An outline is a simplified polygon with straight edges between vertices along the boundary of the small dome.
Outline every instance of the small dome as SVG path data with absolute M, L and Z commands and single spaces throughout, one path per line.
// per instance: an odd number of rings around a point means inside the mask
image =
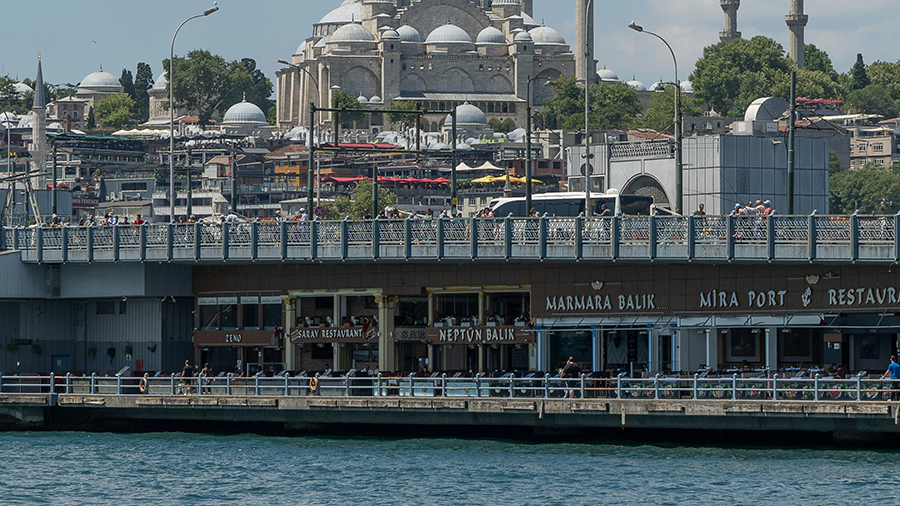
M 345 1 L 341 6 L 325 15 L 319 22 L 318 24 L 338 24 L 349 23 L 363 19 L 362 4 L 354 0 L 349 1 Z
M 452 148 L 449 144 L 441 142 L 430 145 L 429 148 L 431 150 L 451 150 Z
M 223 120 L 223 124 L 266 124 L 267 120 L 265 115 L 259 107 L 245 100 L 230 107 L 225 114 Z
M 101 70 L 88 75 L 82 80 L 78 87 L 81 88 L 104 89 L 121 91 L 123 88 L 121 84 L 117 78 L 111 74 Z
M 369 101 L 361 92 L 360 95 L 357 99 L 357 100 L 360 104 L 365 105 L 369 103 Z
M 470 144 L 462 143 L 458 143 L 456 149 L 462 151 L 472 151 L 473 149 Z
M 437 28 L 430 33 L 426 39 L 426 44 L 454 44 L 458 43 L 467 44 L 472 43 L 472 39 L 465 30 L 455 25 L 448 23 Z
M 163 72 L 155 81 L 152 87 L 153 90 L 163 90 L 167 89 L 168 83 L 167 76 L 167 72 Z
M 5 112 L 0 114 L 0 122 L 7 123 L 5 122 L 13 123 L 18 121 L 19 117 L 13 112 Z
M 605 67 L 596 73 L 601 80 L 601 81 L 608 82 L 619 82 L 618 76 L 612 71 Z
M 383 102 L 382 98 L 376 95 L 372 97 L 371 97 L 368 102 L 370 104 L 382 104 Z
M 520 43 L 534 43 L 534 40 L 530 33 L 526 31 L 519 31 L 515 36 L 515 42 Z
M 391 29 L 387 29 L 382 32 L 381 37 L 382 40 L 401 40 L 400 34 L 395 30 Z
M 505 35 L 498 29 L 490 26 L 483 30 L 477 35 L 476 44 L 506 44 L 507 42 Z
M 691 81 L 685 80 L 680 85 L 684 93 L 694 93 L 694 90 L 693 85 Z
M 34 91 L 32 87 L 20 82 L 13 85 L 16 93 L 22 95 L 29 93 L 33 93 Z
M 535 43 L 540 45 L 544 44 L 549 45 L 566 45 L 566 41 L 559 32 L 552 28 L 545 26 L 539 26 L 529 31 Z
M 366 28 L 360 24 L 356 23 L 350 23 L 340 27 L 332 34 L 328 43 L 370 42 L 375 41 L 375 36 Z
M 636 91 L 647 91 L 647 89 L 645 85 L 639 81 L 633 78 L 632 80 L 627 82 L 626 84 L 631 87 Z
M 487 125 L 488 122 L 485 114 L 477 107 L 468 103 L 464 103 L 456 108 L 456 113 L 457 125 Z M 452 119 L 450 115 L 448 115 L 445 120 L 445 125 L 451 125 Z
M 415 43 L 421 43 L 422 39 L 420 33 L 414 28 L 409 25 L 404 25 L 397 29 L 397 32 L 400 36 L 402 42 Z

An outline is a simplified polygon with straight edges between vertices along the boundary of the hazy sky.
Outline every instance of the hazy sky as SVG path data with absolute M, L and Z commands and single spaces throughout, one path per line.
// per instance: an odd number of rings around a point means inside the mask
M 4 48 L 0 62 L 0 74 L 34 78 L 38 52 L 43 54 L 45 80 L 52 83 L 76 83 L 101 66 L 118 77 L 124 67 L 134 71 L 137 61 L 149 62 L 156 76 L 161 72 L 161 61 L 168 57 L 171 38 L 179 23 L 211 6 L 212 0 L 155 0 L 149 3 L 132 0 L 9 0 L 4 2 L 0 46 Z M 647 85 L 672 73 L 671 59 L 664 45 L 654 38 L 631 31 L 626 26 L 632 20 L 665 37 L 672 44 L 680 63 L 680 78 L 686 79 L 705 46 L 716 43 L 724 21 L 718 0 L 596 0 L 596 56 L 600 66 L 614 70 L 623 81 L 635 76 Z M 228 59 L 253 58 L 273 80 L 278 58 L 288 58 L 311 32 L 311 25 L 342 2 L 338 0 L 219 0 L 220 11 L 209 17 L 191 21 L 179 34 L 175 50 L 178 55 L 194 48 L 205 48 Z M 805 2 L 810 19 L 805 38 L 830 54 L 839 73 L 850 69 L 857 53 L 863 53 L 867 62 L 900 60 L 893 34 L 900 19 L 899 0 L 816 0 Z M 738 14 L 739 28 L 745 38 L 760 34 L 772 37 L 787 47 L 788 31 L 783 19 L 789 8 L 789 0 L 744 0 Z M 574 0 L 535 0 L 535 18 L 559 30 L 570 44 L 574 44 Z

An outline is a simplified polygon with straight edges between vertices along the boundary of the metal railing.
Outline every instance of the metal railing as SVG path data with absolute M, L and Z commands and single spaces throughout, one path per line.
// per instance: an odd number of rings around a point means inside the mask
M 900 262 L 900 216 L 810 216 L 729 216 L 709 217 L 657 216 L 627 216 L 586 218 L 500 218 L 312 221 L 308 222 L 273 222 L 128 225 L 105 227 L 50 227 L 4 228 L 0 232 L 0 248 L 22 251 L 22 261 L 43 263 L 132 261 L 301 260 L 332 261 L 379 259 L 408 260 L 470 259 L 549 260 L 709 261 Z
M 668 377 L 660 374 L 650 378 L 629 378 L 623 374 L 613 378 L 596 378 L 586 375 L 573 379 L 527 372 L 523 374 L 509 373 L 496 377 L 480 374 L 470 377 L 450 377 L 446 374 L 395 376 L 322 376 L 292 375 L 239 377 L 231 375 L 183 378 L 176 374 L 150 377 L 143 385 L 140 377 L 51 375 L 47 376 L 0 376 L 0 394 L 30 394 L 139 395 L 173 396 L 177 395 L 218 396 L 354 396 L 457 397 L 473 398 L 494 397 L 517 398 L 583 398 L 682 400 L 864 401 L 888 401 L 894 395 L 900 396 L 900 384 L 887 380 L 856 377 L 841 379 L 817 375 L 811 378 L 779 377 L 742 378 L 737 376 L 709 378 L 697 374 L 692 377 Z

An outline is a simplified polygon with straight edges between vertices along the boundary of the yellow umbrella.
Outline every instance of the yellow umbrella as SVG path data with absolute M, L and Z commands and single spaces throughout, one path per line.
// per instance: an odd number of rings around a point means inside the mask
M 527 182 L 525 177 L 511 177 L 510 180 L 511 182 L 519 184 L 524 184 Z M 535 184 L 545 184 L 540 181 L 541 180 L 533 179 L 532 177 L 532 183 Z
M 489 176 L 485 176 L 471 181 L 473 183 L 481 183 L 481 184 L 501 182 L 505 182 L 506 178 L 504 177 Z

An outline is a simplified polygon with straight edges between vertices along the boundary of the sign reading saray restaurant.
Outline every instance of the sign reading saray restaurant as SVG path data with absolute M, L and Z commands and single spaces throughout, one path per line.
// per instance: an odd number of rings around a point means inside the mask
M 460 327 L 431 327 L 424 329 L 426 340 L 436 344 L 470 343 L 501 344 L 510 344 L 527 343 L 531 333 L 523 326 L 488 326 Z
M 344 342 L 348 343 L 361 342 L 370 342 L 378 339 L 379 334 L 378 327 L 372 326 L 368 327 L 335 327 L 325 328 L 305 327 L 295 328 L 290 334 L 292 342 Z

